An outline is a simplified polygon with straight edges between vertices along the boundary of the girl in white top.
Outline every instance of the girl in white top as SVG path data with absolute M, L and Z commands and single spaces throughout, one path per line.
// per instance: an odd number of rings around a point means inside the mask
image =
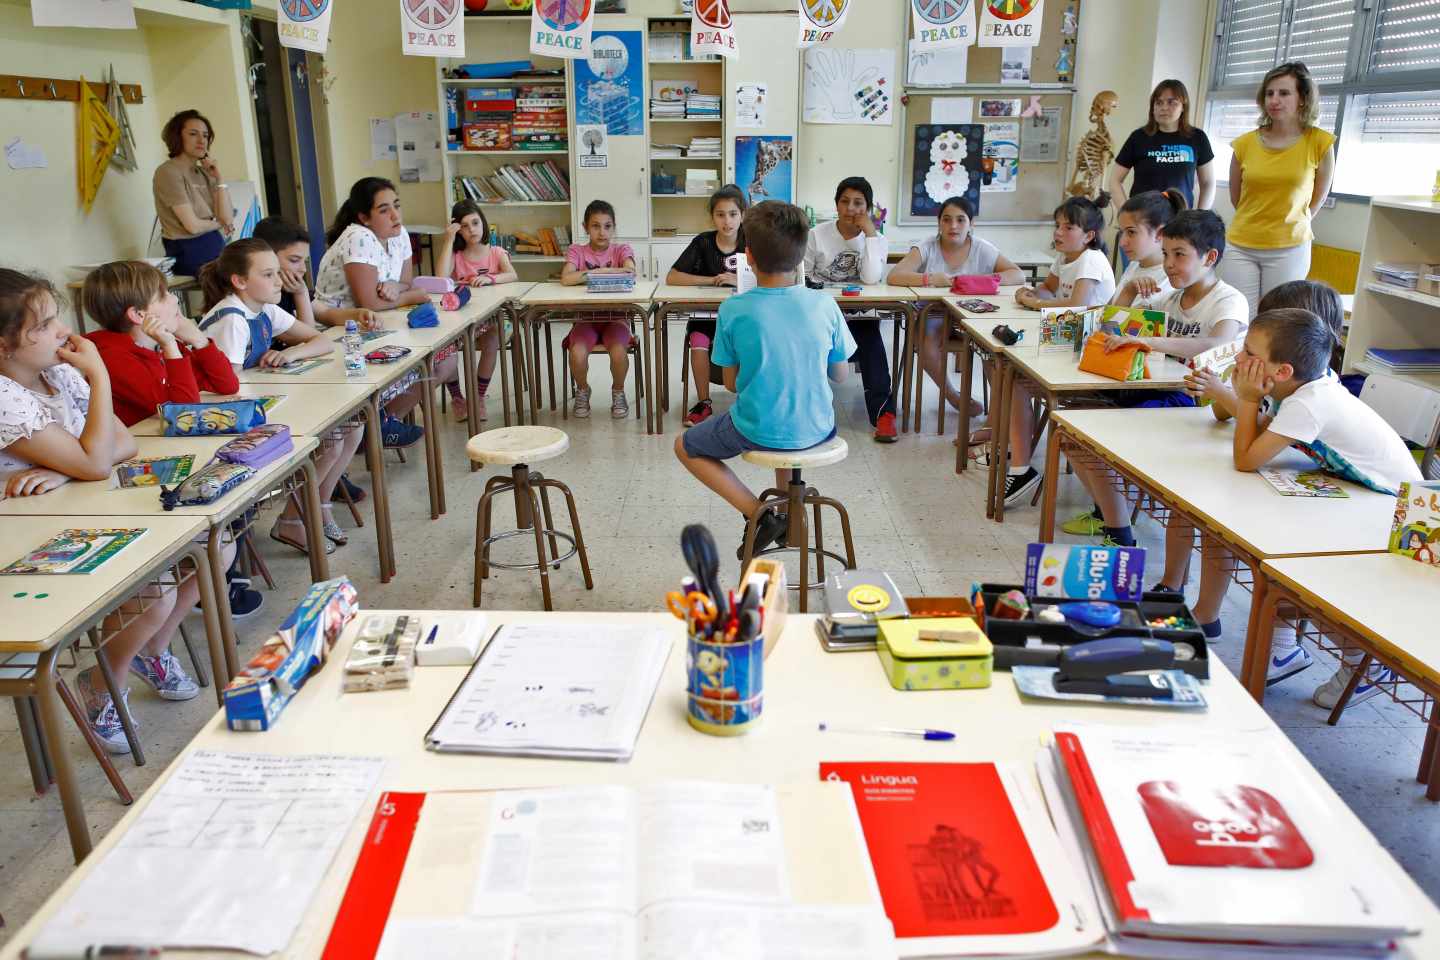
M 1024 273 L 989 242 L 975 235 L 973 229 L 974 211 L 968 199 L 958 196 L 945 199 L 938 214 L 939 228 L 936 236 L 926 238 L 913 247 L 891 271 L 888 283 L 901 286 L 949 288 L 953 277 L 998 274 L 1001 285 L 1014 285 L 1024 283 Z M 943 318 L 939 312 L 933 310 L 927 325 L 921 357 L 922 367 L 941 390 L 952 407 L 959 409 L 960 393 L 951 383 L 945 367 L 940 331 Z
M 366 177 L 356 181 L 327 234 L 328 248 L 317 270 L 315 297 L 338 309 L 358 307 L 379 311 L 418 304 L 428 300 L 426 292 L 413 287 L 414 271 L 411 246 L 401 218 L 400 203 L 394 184 L 384 178 Z
M 94 343 L 71 332 L 60 316 L 56 293 L 47 280 L 0 268 L 0 472 L 5 497 L 43 495 L 73 480 L 102 481 L 109 478 L 115 465 L 137 454 L 136 442 L 112 411 L 111 380 Z M 197 696 L 199 689 L 167 649 L 179 625 L 199 597 L 193 577 L 178 588 L 162 589 L 160 597 L 125 601 L 105 626 L 111 637 L 99 651 L 116 679 L 123 701 L 128 703 L 127 676 L 132 671 L 148 682 L 164 699 L 183 700 Z M 75 679 L 92 728 L 109 753 L 130 751 L 115 703 L 97 667 L 79 673 Z
M 1045 281 L 1038 287 L 1022 287 L 1015 295 L 1017 303 L 1035 310 L 1045 307 L 1072 306 L 1087 307 L 1108 303 L 1114 294 L 1115 280 L 1101 233 L 1104 227 L 1103 208 L 1109 204 L 1108 195 L 1102 194 L 1097 204 L 1084 197 L 1070 197 L 1054 210 L 1053 242 L 1057 256 Z
M 1174 189 L 1161 192 L 1149 191 L 1132 196 L 1122 206 L 1116 222 L 1120 230 L 1119 245 L 1130 262 L 1118 281 L 1113 303 L 1147 309 L 1154 308 L 1172 289 L 1165 271 L 1161 232 L 1164 226 L 1177 214 L 1186 209 L 1183 195 Z

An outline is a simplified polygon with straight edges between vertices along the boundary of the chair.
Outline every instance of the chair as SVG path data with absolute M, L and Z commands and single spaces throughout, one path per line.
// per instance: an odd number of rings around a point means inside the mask
M 824 563 L 827 557 L 841 563 L 848 569 L 855 569 L 856 563 L 848 511 L 838 500 L 820 495 L 814 487 L 807 486 L 802 475 L 803 469 L 830 465 L 843 461 L 848 456 L 848 445 L 842 438 L 836 437 L 813 447 L 795 451 L 756 450 L 741 455 L 745 461 L 758 466 L 792 471 L 786 491 L 770 488 L 761 493 L 762 509 L 747 521 L 740 569 L 747 569 L 753 557 L 791 550 L 799 550 L 799 574 L 796 585 L 799 592 L 799 611 L 807 612 L 809 590 L 823 586 L 825 578 Z M 783 510 L 790 519 L 785 546 L 771 547 L 756 553 L 754 547 L 758 519 L 768 507 Z M 821 506 L 828 506 L 838 514 L 845 544 L 845 556 L 824 549 Z M 811 547 L 806 507 L 813 509 L 815 538 Z M 815 554 L 816 575 L 813 581 L 809 579 L 809 554 Z
M 631 333 L 631 341 L 627 349 L 631 374 L 635 381 L 636 401 L 633 405 L 634 416 L 638 420 L 641 416 L 641 406 L 644 395 L 644 369 L 641 337 L 645 335 L 643 328 L 637 333 L 635 329 L 635 322 L 632 317 L 629 321 Z M 568 401 L 572 384 L 568 366 L 568 350 L 565 346 L 568 334 L 566 340 L 562 340 L 562 353 L 561 362 L 564 367 L 562 383 L 561 412 L 562 419 L 568 419 Z M 550 394 L 553 408 L 553 383 L 554 369 L 552 356 L 550 350 L 550 331 L 548 323 L 546 329 L 547 363 L 551 376 Z M 608 352 L 602 344 L 597 344 L 590 352 L 591 356 Z
M 564 431 L 548 426 L 513 426 L 491 430 L 472 436 L 465 450 L 473 463 L 511 466 L 511 475 L 490 477 L 477 506 L 473 606 L 481 606 L 483 580 L 489 576 L 490 568 L 533 570 L 539 571 L 545 611 L 553 610 L 548 571 L 578 553 L 587 591 L 594 588 L 574 498 L 568 486 L 531 470 L 528 463 L 557 458 L 569 448 L 569 437 Z M 490 549 L 496 541 L 534 533 L 537 561 L 533 563 L 501 563 L 490 560 Z M 491 534 L 491 512 L 495 495 L 509 492 L 514 494 L 518 528 L 496 534 Z M 573 535 L 554 529 L 548 490 L 557 488 L 566 498 Z M 566 541 L 571 547 L 563 556 L 558 548 L 558 540 Z M 537 514 L 543 515 L 543 527 L 537 520 Z M 549 558 L 543 541 L 549 540 Z
M 692 345 L 690 340 L 691 334 L 687 331 L 683 337 L 681 374 L 682 394 L 682 402 L 679 412 L 682 422 L 689 410 L 690 406 L 688 399 L 689 393 L 691 366 L 691 352 L 695 349 Z M 710 382 L 712 386 L 724 386 L 724 382 L 720 375 L 720 369 L 712 364 Z M 711 318 L 713 314 L 699 315 L 703 319 Z

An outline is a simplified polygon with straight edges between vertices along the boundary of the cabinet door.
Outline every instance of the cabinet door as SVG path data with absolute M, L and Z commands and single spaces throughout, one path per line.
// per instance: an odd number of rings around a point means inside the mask
M 689 245 L 689 241 L 680 241 L 656 241 L 651 243 L 651 259 L 655 269 L 654 279 L 663 283 L 675 261 Z
M 601 16 L 595 18 L 591 57 L 573 63 L 571 90 L 574 104 L 575 129 L 571 148 L 575 156 L 574 201 L 576 236 L 583 236 L 583 210 L 593 200 L 606 200 L 615 207 L 617 237 L 636 238 L 649 236 L 649 205 L 648 138 L 644 124 L 648 101 L 647 86 L 645 20 L 631 17 Z M 603 134 L 601 141 L 593 137 L 597 126 Z
M 752 192 L 756 164 L 754 151 L 742 152 L 737 170 L 736 139 L 741 137 L 790 136 L 791 157 L 797 157 L 800 108 L 801 59 L 795 41 L 798 29 L 798 17 L 796 13 L 735 14 L 733 21 L 743 57 L 726 61 L 726 78 L 724 103 L 726 140 L 724 147 L 727 181 L 737 183 L 753 200 L 780 199 L 795 202 L 795 162 L 783 163 L 764 180 L 765 193 Z M 757 127 L 741 127 L 737 113 L 736 89 L 743 83 L 765 84 L 766 96 L 763 123 Z M 787 169 L 789 173 L 788 184 L 782 176 Z
M 627 240 L 624 242 L 629 243 L 633 250 L 634 255 L 637 281 L 652 279 L 652 251 L 651 246 L 648 242 Z

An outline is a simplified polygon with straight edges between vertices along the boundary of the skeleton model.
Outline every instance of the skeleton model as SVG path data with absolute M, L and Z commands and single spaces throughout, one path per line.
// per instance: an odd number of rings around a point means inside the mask
M 1097 199 L 1101 192 L 1105 170 L 1114 155 L 1114 144 L 1105 121 L 1106 116 L 1115 110 L 1119 102 L 1118 96 L 1115 92 L 1107 90 L 1097 94 L 1092 103 L 1089 118 L 1093 126 L 1077 144 L 1075 157 L 1076 169 L 1067 190 L 1068 195 L 1086 197 L 1092 200 Z
M 791 142 L 775 142 L 761 137 L 757 144 L 755 171 L 747 191 L 752 203 L 760 198 L 770 196 L 764 186 L 764 180 L 781 162 L 792 159 L 793 147 Z

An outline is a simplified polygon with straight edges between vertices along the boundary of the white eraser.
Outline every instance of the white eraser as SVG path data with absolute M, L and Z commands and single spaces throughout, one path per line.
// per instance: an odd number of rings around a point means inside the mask
M 487 618 L 483 612 L 457 611 L 451 613 L 426 614 L 422 618 L 421 638 L 416 648 L 416 662 L 418 666 L 470 666 L 477 659 L 485 635 Z

